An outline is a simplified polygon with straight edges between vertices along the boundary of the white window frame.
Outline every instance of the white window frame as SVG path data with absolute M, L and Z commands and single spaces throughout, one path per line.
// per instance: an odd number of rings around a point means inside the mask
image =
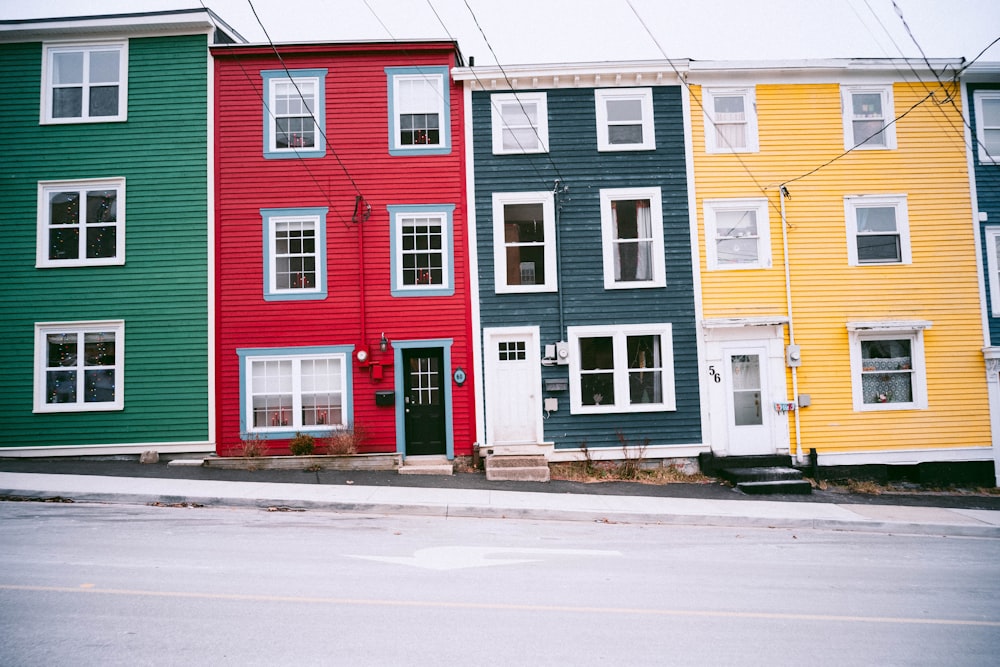
M 528 154 L 548 152 L 548 135 L 547 94 L 543 92 L 537 93 L 519 92 L 517 93 L 495 94 L 491 96 L 492 140 L 493 154 Z M 504 146 L 504 131 L 515 131 L 532 129 L 533 144 L 528 146 L 523 145 L 515 138 L 515 142 L 519 145 L 509 148 Z M 502 107 L 507 105 L 517 105 L 517 110 L 527 124 L 509 126 L 502 115 Z M 527 113 L 531 107 L 535 107 L 536 123 L 532 125 Z
M 555 236 L 555 212 L 554 197 L 551 191 L 539 192 L 499 192 L 493 194 L 494 283 L 496 293 L 523 293 L 554 292 L 558 290 L 557 258 Z M 543 216 L 544 252 L 545 269 L 543 279 L 539 284 L 527 285 L 512 285 L 507 283 L 507 270 L 506 243 L 504 207 L 509 204 L 541 204 Z
M 653 88 L 614 88 L 612 89 L 595 89 L 595 99 L 598 152 L 656 150 L 653 99 Z M 641 143 L 623 144 L 611 144 L 609 136 L 609 120 L 607 110 L 607 102 L 618 100 L 637 100 L 641 101 L 642 117 L 641 122 L 643 139 Z
M 676 411 L 676 400 L 673 353 L 672 328 L 670 323 L 581 326 L 567 326 L 569 353 L 570 399 L 571 414 L 634 413 Z M 580 338 L 609 337 L 613 339 L 614 368 L 613 375 L 615 402 L 607 405 L 584 405 L 582 400 Z M 627 355 L 627 339 L 632 336 L 656 335 L 660 337 L 662 402 L 630 404 L 629 370 Z
M 127 120 L 128 98 L 128 40 L 121 41 L 64 43 L 44 43 L 43 48 L 42 87 L 40 118 L 41 124 L 65 124 L 88 123 L 119 122 Z M 119 56 L 118 109 L 116 114 L 104 116 L 91 116 L 89 112 L 89 90 L 91 86 L 110 82 L 89 82 L 90 54 L 95 51 L 108 51 L 117 49 Z M 70 117 L 57 117 L 53 115 L 53 90 L 59 85 L 54 82 L 54 59 L 57 54 L 68 52 L 84 52 L 84 76 L 80 86 L 82 90 L 81 115 Z
M 985 133 L 987 129 L 1000 134 L 1000 125 L 984 127 L 984 101 L 988 100 L 1000 105 L 1000 90 L 975 90 L 973 94 L 977 143 L 977 151 L 979 162 L 985 164 L 1000 164 L 1000 150 L 995 154 L 990 154 L 986 146 Z
M 908 265 L 912 263 L 912 256 L 908 215 L 907 196 L 903 194 L 866 194 L 864 195 L 849 195 L 844 197 L 845 207 L 846 230 L 848 245 L 848 266 L 885 266 Z M 895 212 L 896 232 L 899 237 L 900 247 L 900 261 L 860 262 L 858 256 L 858 221 L 857 216 L 858 208 L 889 207 L 894 208 Z
M 844 140 L 844 150 L 892 150 L 897 148 L 895 126 L 895 116 L 892 83 L 882 85 L 841 85 Z M 881 134 L 885 143 L 858 142 L 865 139 L 855 139 L 853 123 L 856 119 L 853 110 L 853 98 L 854 94 L 879 94 L 881 99 L 883 130 Z
M 705 88 L 703 108 L 705 145 L 706 153 L 754 153 L 759 152 L 759 140 L 756 107 L 755 87 L 742 87 L 738 88 Z M 745 125 L 745 145 L 739 146 L 731 145 L 725 141 L 720 141 L 716 129 L 716 124 L 736 124 L 725 121 L 720 121 L 716 119 L 714 110 L 716 97 L 739 97 L 743 99 L 745 119 L 741 123 Z
M 451 129 L 449 72 L 448 67 L 434 66 L 423 66 L 419 67 L 385 67 L 388 80 L 389 108 L 388 118 L 389 130 L 389 155 L 434 155 L 449 154 L 451 150 Z M 438 142 L 431 144 L 402 144 L 400 134 L 402 109 L 401 88 L 399 84 L 406 81 L 431 81 L 438 89 L 433 112 L 439 115 L 439 131 Z
M 644 187 L 642 188 L 617 188 L 600 190 L 602 241 L 604 284 L 605 289 L 657 288 L 666 286 L 665 259 L 661 189 L 657 187 Z M 652 235 L 651 260 L 652 276 L 650 280 L 622 282 L 615 279 L 615 261 L 616 240 L 614 236 L 614 222 L 611 202 L 622 200 L 639 200 L 648 198 L 650 205 Z
M 991 316 L 1000 317 L 1000 250 L 997 245 L 1000 241 L 1000 226 L 988 226 L 983 229 L 987 260 L 988 281 L 990 293 Z
M 33 413 L 88 412 L 117 411 L 124 409 L 125 379 L 125 320 L 103 321 L 47 322 L 35 324 Z M 76 365 L 63 367 L 52 367 L 58 369 L 75 370 L 78 374 L 77 378 L 76 401 L 71 403 L 50 403 L 46 402 L 47 386 L 47 336 L 51 334 L 75 334 L 78 338 L 78 345 L 83 344 L 82 339 L 89 333 L 112 333 L 115 338 L 115 363 L 110 369 L 114 371 L 115 392 L 114 400 L 105 402 L 85 402 L 83 374 L 86 368 L 78 357 Z M 108 366 L 96 366 L 90 367 L 108 371 Z
M 318 300 L 325 299 L 328 293 L 326 263 L 326 218 L 328 207 L 295 209 L 260 209 L 263 223 L 264 271 L 264 301 L 295 300 Z M 315 267 L 316 276 L 315 285 L 310 288 L 277 288 L 277 253 L 276 236 L 277 226 L 282 223 L 300 223 L 313 224 L 315 231 Z
M 455 206 L 451 204 L 430 204 L 428 205 L 393 205 L 387 206 L 390 218 L 391 291 L 393 297 L 449 296 L 454 295 L 454 240 L 453 217 Z M 403 243 L 403 228 L 407 220 L 414 218 L 429 218 L 438 220 L 441 228 L 441 261 L 442 279 L 440 283 L 407 285 L 404 280 Z
M 45 268 L 124 265 L 126 256 L 125 245 L 126 213 L 126 189 L 125 178 L 109 178 L 66 181 L 43 181 L 38 183 L 36 239 L 36 268 Z M 114 227 L 116 236 L 115 245 L 115 253 L 114 257 L 86 258 L 87 234 L 87 211 L 86 192 L 98 190 L 116 190 L 116 219 L 113 224 L 103 223 L 93 226 Z M 70 228 L 70 225 L 51 225 L 50 193 L 74 191 L 80 195 L 79 211 L 80 219 L 75 227 L 79 229 L 79 248 L 78 257 L 74 259 L 53 259 L 49 257 L 49 236 L 54 227 Z
M 346 427 L 353 422 L 352 365 L 353 346 L 246 349 L 236 350 L 240 358 L 241 433 L 259 434 L 266 439 L 288 438 L 299 432 L 318 436 L 327 435 L 333 431 Z M 332 360 L 340 362 L 341 421 L 320 425 L 303 425 L 302 420 L 302 400 L 307 388 L 303 384 L 301 371 L 302 361 Z M 290 362 L 292 367 L 291 386 L 292 405 L 290 409 L 288 422 L 272 426 L 257 427 L 253 423 L 253 405 L 254 393 L 252 385 L 254 362 Z
M 269 70 L 261 71 L 264 89 L 264 108 L 263 149 L 265 159 L 289 159 L 322 157 L 326 155 L 325 115 L 325 79 L 328 69 L 307 69 L 303 70 Z M 310 103 L 306 102 L 309 114 L 314 123 L 315 145 L 296 147 L 277 147 L 277 103 L 276 96 L 278 84 L 294 84 L 294 90 L 305 103 L 303 88 L 305 84 L 312 84 L 315 95 Z
M 927 409 L 928 404 L 924 342 L 924 330 L 931 328 L 932 323 L 928 321 L 876 321 L 872 322 L 848 322 L 847 327 L 849 336 L 853 407 L 855 411 L 861 412 Z M 911 369 L 905 369 L 910 371 L 911 385 L 911 402 L 886 402 L 864 403 L 862 373 L 871 371 L 863 368 L 861 342 L 872 340 L 904 340 L 910 340 Z
M 734 270 L 771 268 L 772 264 L 769 219 L 769 201 L 765 198 L 747 198 L 745 199 L 707 199 L 703 201 L 705 228 L 705 241 L 707 266 L 709 270 Z M 752 211 L 756 214 L 757 228 L 756 246 L 757 250 L 757 258 L 755 262 L 739 263 L 727 263 L 719 261 L 717 243 L 719 239 L 719 230 L 717 222 L 717 214 L 728 211 Z

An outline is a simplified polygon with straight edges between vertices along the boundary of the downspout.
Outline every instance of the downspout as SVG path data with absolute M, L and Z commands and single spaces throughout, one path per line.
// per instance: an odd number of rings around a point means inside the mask
M 789 338 L 789 345 L 795 345 L 795 340 L 793 310 L 788 243 L 788 226 L 786 212 L 785 199 L 789 197 L 787 189 L 783 183 L 779 188 L 779 192 L 783 247 L 783 253 Z M 798 400 L 797 366 L 789 364 L 791 369 L 794 411 L 796 461 L 799 465 L 805 462 L 803 458 Z
M 559 328 L 558 340 L 566 340 L 564 321 L 564 305 L 563 298 L 564 290 L 562 286 L 561 272 L 562 268 L 560 235 L 561 207 L 560 195 L 567 190 L 561 186 L 560 180 L 556 179 L 554 184 L 553 193 L 554 197 L 555 233 L 556 252 L 557 256 L 556 262 Z

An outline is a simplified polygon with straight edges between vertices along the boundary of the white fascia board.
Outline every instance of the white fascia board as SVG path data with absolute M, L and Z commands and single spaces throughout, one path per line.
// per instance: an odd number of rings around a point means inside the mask
M 664 85 L 679 85 L 687 69 L 688 60 L 635 61 L 526 65 L 471 67 L 454 68 L 451 75 L 456 82 L 464 82 L 474 90 L 501 91 L 561 88 L 630 87 Z
M 815 59 L 809 60 L 747 61 L 690 61 L 688 73 L 688 83 L 717 86 L 753 83 L 778 84 L 784 83 L 817 84 L 827 83 L 884 84 L 899 81 L 920 82 L 931 72 L 924 61 L 897 59 Z M 939 59 L 929 61 L 936 74 L 946 70 L 958 71 L 963 63 L 963 59 Z
M 160 35 L 209 34 L 218 28 L 237 41 L 243 41 L 242 37 L 208 10 L 196 9 L 171 12 L 162 12 L 54 19 L 0 22 L 0 42 L 7 43 L 49 40 L 89 39 L 149 35 Z

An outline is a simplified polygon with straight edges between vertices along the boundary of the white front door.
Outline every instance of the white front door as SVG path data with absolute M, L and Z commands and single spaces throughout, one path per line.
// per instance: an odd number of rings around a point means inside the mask
M 771 431 L 771 411 L 773 402 L 769 400 L 768 373 L 768 356 L 766 347 L 726 347 L 723 356 L 723 373 L 725 380 L 728 443 L 729 454 L 734 456 L 768 454 L 775 452 Z
M 537 327 L 488 329 L 484 330 L 486 440 L 489 445 L 536 444 L 542 442 L 541 377 L 539 343 L 539 332 Z

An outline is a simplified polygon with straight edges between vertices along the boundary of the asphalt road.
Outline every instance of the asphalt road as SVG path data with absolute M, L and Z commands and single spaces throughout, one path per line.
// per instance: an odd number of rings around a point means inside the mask
M 0 665 L 283 665 L 287 664 L 418 665 L 650 664 L 993 665 L 1000 648 L 1000 540 L 807 531 L 403 517 L 355 517 L 317 511 L 289 513 L 234 509 L 42 504 L 0 502 Z

